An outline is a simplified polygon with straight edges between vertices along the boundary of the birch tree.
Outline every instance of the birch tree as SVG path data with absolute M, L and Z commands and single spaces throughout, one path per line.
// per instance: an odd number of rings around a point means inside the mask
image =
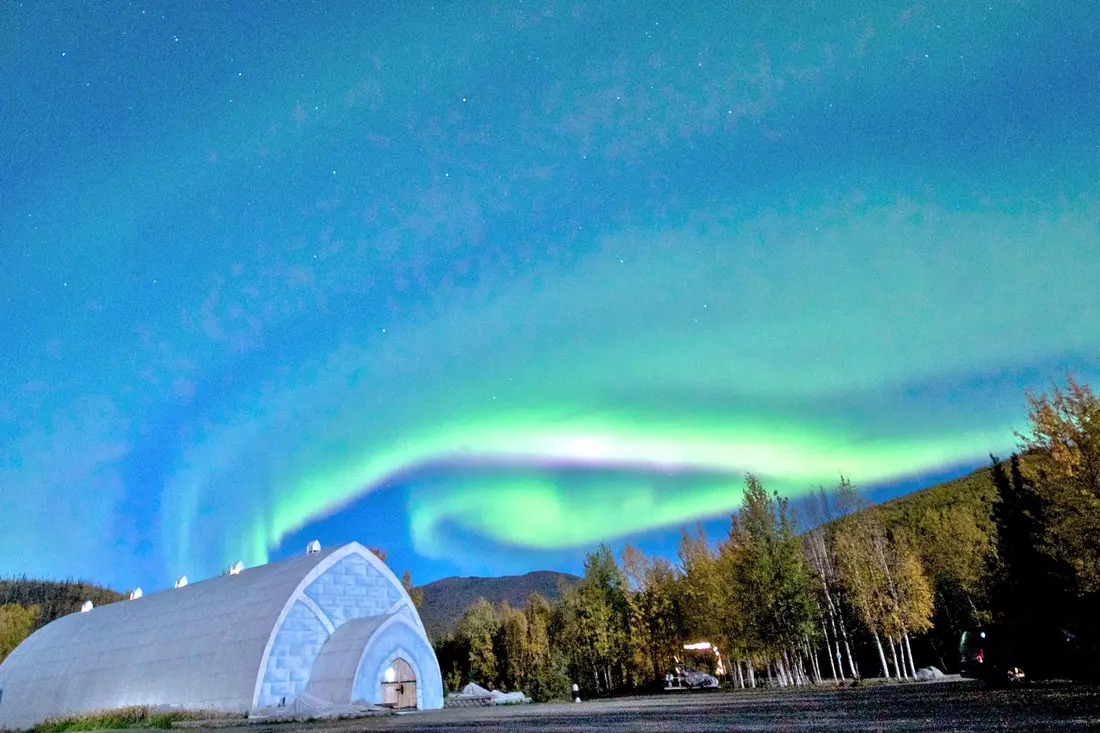
M 842 476 L 834 494 L 836 499 L 832 500 L 824 488 L 820 488 L 811 505 L 814 509 L 814 515 L 811 520 L 815 526 L 803 534 L 803 546 L 809 567 L 816 580 L 820 601 L 819 606 L 823 611 L 821 620 L 822 634 L 834 680 L 848 676 L 858 679 L 859 674 L 851 649 L 851 643 L 844 613 L 843 589 L 837 568 L 833 533 L 828 525 L 843 516 L 841 508 L 851 489 L 847 479 Z M 848 666 L 847 676 L 844 670 L 845 660 Z
M 889 678 L 890 672 L 882 642 L 885 621 L 881 596 L 885 581 L 882 576 L 880 563 L 876 562 L 874 542 L 871 535 L 876 529 L 868 520 L 867 512 L 859 512 L 848 517 L 838 523 L 835 536 L 835 549 L 837 562 L 838 576 L 848 598 L 864 627 L 871 636 L 877 651 L 882 675 Z
M 882 643 L 885 639 L 895 675 L 900 679 L 916 675 L 916 665 L 912 655 L 910 632 L 922 632 L 932 628 L 933 596 L 931 585 L 917 554 L 904 534 L 900 531 L 890 532 L 884 527 L 877 508 L 866 508 L 837 523 L 836 544 L 839 574 L 849 598 L 875 643 L 884 676 L 891 675 Z
M 910 675 L 916 678 L 916 666 L 911 647 L 910 633 L 923 633 L 933 628 L 932 617 L 934 609 L 934 599 L 932 587 L 928 576 L 918 555 L 902 537 L 895 536 L 891 549 L 892 569 L 896 599 L 896 610 L 905 651 L 908 658 Z

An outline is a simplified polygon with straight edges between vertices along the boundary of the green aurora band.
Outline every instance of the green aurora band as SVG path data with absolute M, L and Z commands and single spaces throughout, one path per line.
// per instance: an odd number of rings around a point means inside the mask
M 388 328 L 365 345 L 345 345 L 249 401 L 264 408 L 235 416 L 201 440 L 189 462 L 210 474 L 181 473 L 167 495 L 185 499 L 172 525 L 180 566 L 196 562 L 187 538 L 209 534 L 196 526 L 223 476 L 258 454 L 261 435 L 292 432 L 310 437 L 282 456 L 264 456 L 278 478 L 266 491 L 254 475 L 241 512 L 254 521 L 226 539 L 218 558 L 260 562 L 288 535 L 388 485 L 410 481 L 410 530 L 418 553 L 443 557 L 447 525 L 507 546 L 544 549 L 573 547 L 727 513 L 737 507 L 744 471 L 756 472 L 772 487 L 793 496 L 845 474 L 864 487 L 966 462 L 1011 447 L 1024 405 L 1019 383 L 977 389 L 965 379 L 1061 353 L 1077 353 L 1100 333 L 1087 313 L 1087 282 L 1097 268 L 1071 247 L 1021 267 L 1029 246 L 1091 226 L 1092 205 L 1067 206 L 1022 228 L 1012 217 L 988 211 L 957 212 L 907 201 L 840 214 L 833 208 L 783 218 L 771 214 L 703 235 L 674 231 L 658 237 L 615 235 L 567 271 L 526 275 L 471 300 L 468 293 L 443 292 L 427 313 Z M 1045 329 L 1042 314 L 1014 297 L 1021 287 L 1056 275 L 1065 283 L 1066 315 L 1078 328 Z M 896 242 L 888 258 L 879 253 L 874 276 L 849 278 L 884 242 Z M 920 385 L 942 384 L 954 399 L 932 406 Z M 813 231 L 815 268 L 797 268 Z M 425 476 L 442 465 L 450 478 L 431 489 Z M 767 261 L 751 257 L 753 241 L 768 244 Z M 776 288 L 763 272 L 787 272 L 785 286 Z M 1016 329 L 1035 336 L 1027 341 L 1004 338 Z
M 759 424 L 742 426 L 652 425 L 640 427 L 629 421 L 547 425 L 548 421 L 502 418 L 500 427 L 469 425 L 408 441 L 403 447 L 381 451 L 360 464 L 307 481 L 286 501 L 279 503 L 267 524 L 256 527 L 250 560 L 259 561 L 288 534 L 306 526 L 320 511 L 331 512 L 387 481 L 433 463 L 501 461 L 509 465 L 557 463 L 654 471 L 726 473 L 725 482 L 703 482 L 686 490 L 663 496 L 651 491 L 644 482 L 608 479 L 582 501 L 566 502 L 560 486 L 541 478 L 496 476 L 473 485 L 452 484 L 442 496 L 416 498 L 410 506 L 413 538 L 419 553 L 439 557 L 445 552 L 434 542 L 434 530 L 440 522 L 453 521 L 484 536 L 514 546 L 541 549 L 581 546 L 610 538 L 728 512 L 739 503 L 743 471 L 750 470 L 775 481 L 771 486 L 792 495 L 821 484 L 834 483 L 842 472 L 858 477 L 861 482 L 875 483 L 974 458 L 970 445 L 1003 443 L 1002 434 L 962 434 L 903 441 L 869 441 L 824 430 L 816 434 L 762 431 Z M 500 509 L 508 506 L 506 520 Z

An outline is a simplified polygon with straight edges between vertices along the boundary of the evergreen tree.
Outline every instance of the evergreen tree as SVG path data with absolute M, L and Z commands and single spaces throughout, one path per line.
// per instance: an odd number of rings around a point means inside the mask
M 1004 464 L 992 455 L 992 477 L 996 492 L 993 515 L 997 531 L 997 550 L 993 572 L 992 601 L 1000 620 L 1012 622 L 1034 622 L 1049 619 L 1053 610 L 1051 600 L 1066 595 L 1065 569 L 1059 572 L 1056 561 L 1043 550 L 1045 539 L 1043 501 L 1033 485 L 1020 471 L 1020 457 L 1014 453 L 1009 460 L 1010 471 L 1006 472 Z
M 748 538 L 741 526 L 739 516 L 735 514 L 731 518 L 731 525 L 727 538 L 718 548 L 718 568 L 722 583 L 721 611 L 719 619 L 727 658 L 735 667 L 736 673 L 741 675 L 739 686 L 755 686 L 753 664 L 763 657 L 762 646 L 753 634 L 753 627 L 750 621 L 750 608 L 755 605 L 756 599 L 751 596 L 750 579 L 747 573 L 746 557 Z
M 443 685 L 445 690 L 453 692 L 459 691 L 463 686 L 464 680 L 468 679 L 470 663 L 470 652 L 468 643 L 453 634 L 445 634 L 434 640 L 433 647 L 440 667 Z
M 24 607 L 37 606 L 37 612 L 31 632 L 61 617 L 80 610 L 83 603 L 89 599 L 98 607 L 124 599 L 129 595 L 82 581 L 52 581 L 31 579 L 23 576 L 9 579 L 0 579 L 0 606 L 8 604 L 17 604 Z

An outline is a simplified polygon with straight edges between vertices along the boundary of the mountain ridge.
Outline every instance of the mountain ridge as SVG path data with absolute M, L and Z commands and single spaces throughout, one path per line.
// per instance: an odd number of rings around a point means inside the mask
M 424 594 L 423 602 L 419 610 L 420 616 L 430 636 L 433 640 L 444 634 L 451 632 L 467 607 L 482 597 L 496 606 L 505 601 L 514 606 L 522 606 L 530 595 L 536 592 L 549 599 L 557 598 L 563 585 L 567 587 L 579 583 L 581 578 L 572 574 L 549 570 L 536 570 L 520 575 L 484 577 L 480 576 L 453 576 L 437 580 L 418 587 Z

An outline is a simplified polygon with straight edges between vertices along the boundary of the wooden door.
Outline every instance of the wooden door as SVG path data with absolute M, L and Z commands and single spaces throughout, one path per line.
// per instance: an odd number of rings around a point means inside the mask
M 417 681 L 409 681 L 407 682 L 399 683 L 397 709 L 415 709 L 417 706 L 416 691 Z
M 417 708 L 416 690 L 417 680 L 411 667 L 405 659 L 397 658 L 385 672 L 382 687 L 382 705 L 399 709 Z

